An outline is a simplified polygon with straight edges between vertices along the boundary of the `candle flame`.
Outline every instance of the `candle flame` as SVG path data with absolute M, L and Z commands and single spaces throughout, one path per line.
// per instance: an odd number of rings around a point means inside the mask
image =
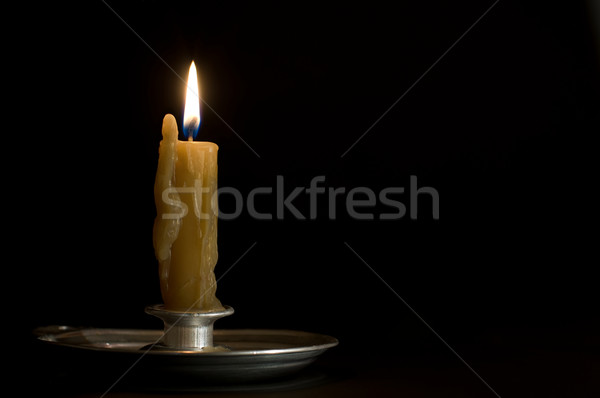
M 201 119 L 200 114 L 200 95 L 196 68 L 193 60 L 190 66 L 187 84 L 186 98 L 185 105 L 183 123 L 183 130 L 184 134 L 188 140 L 193 140 L 196 136 L 199 129 Z

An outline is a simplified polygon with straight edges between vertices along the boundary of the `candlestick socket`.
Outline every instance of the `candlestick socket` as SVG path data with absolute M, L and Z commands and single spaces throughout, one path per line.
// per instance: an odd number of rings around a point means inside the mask
M 161 319 L 164 323 L 164 334 L 159 343 L 155 344 L 153 348 L 162 348 L 174 350 L 197 351 L 214 351 L 213 338 L 213 325 L 216 320 L 234 313 L 234 309 L 226 305 L 223 311 L 200 312 L 173 311 L 165 309 L 163 304 L 146 307 L 145 312 Z

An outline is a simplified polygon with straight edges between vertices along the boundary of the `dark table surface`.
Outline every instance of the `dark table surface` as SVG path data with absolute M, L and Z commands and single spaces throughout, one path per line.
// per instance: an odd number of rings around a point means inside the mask
M 190 396 L 239 397 L 243 396 L 320 397 L 342 396 L 347 397 L 382 396 L 427 397 L 529 397 L 533 396 L 554 397 L 597 397 L 600 393 L 600 329 L 588 324 L 562 326 L 496 330 L 487 332 L 469 342 L 451 345 L 455 353 L 428 331 L 423 330 L 424 338 L 419 341 L 408 341 L 400 335 L 396 341 L 379 340 L 372 334 L 364 345 L 353 341 L 342 341 L 339 346 L 328 351 L 316 362 L 301 372 L 287 378 L 256 384 L 211 386 L 192 382 L 184 387 L 180 383 L 159 389 L 152 388 L 156 380 L 144 380 L 144 375 L 134 371 L 138 364 L 126 376 L 119 380 L 120 375 L 132 365 L 131 361 L 96 362 L 88 353 L 74 355 L 62 347 L 50 347 L 32 341 L 28 355 L 20 355 L 18 379 L 22 388 L 46 396 L 87 397 L 112 396 L 160 397 L 175 396 L 184 392 Z

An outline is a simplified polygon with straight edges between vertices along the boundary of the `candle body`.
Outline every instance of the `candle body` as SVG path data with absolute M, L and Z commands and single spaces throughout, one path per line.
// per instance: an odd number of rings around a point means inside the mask
M 218 256 L 217 243 L 217 209 L 216 202 L 217 180 L 217 145 L 209 142 L 179 141 L 176 121 L 172 115 L 166 115 L 163 121 L 162 139 L 159 150 L 159 160 L 154 190 L 157 213 L 153 233 L 155 253 L 158 260 L 161 292 L 166 309 L 178 311 L 216 311 L 224 309 L 216 296 L 216 282 L 214 271 Z

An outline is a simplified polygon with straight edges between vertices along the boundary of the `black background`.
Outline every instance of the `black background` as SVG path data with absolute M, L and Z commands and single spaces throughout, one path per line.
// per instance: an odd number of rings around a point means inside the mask
M 151 229 L 155 215 L 153 185 L 164 113 L 173 113 L 180 124 L 184 105 L 184 83 L 191 60 L 197 63 L 204 102 L 199 139 L 219 144 L 219 186 L 238 188 L 243 194 L 258 186 L 274 187 L 278 175 L 284 176 L 286 195 L 295 187 L 308 187 L 313 176 L 324 176 L 326 188 L 367 186 L 377 192 L 386 187 L 409 187 L 410 175 L 439 192 L 443 215 L 434 221 L 428 196 L 420 196 L 418 219 L 376 220 L 391 208 L 377 206 L 374 221 L 356 220 L 345 214 L 341 200 L 336 220 L 327 219 L 327 196 L 320 196 L 317 220 L 298 220 L 287 211 L 283 220 L 254 220 L 245 213 L 238 219 L 219 222 L 219 277 L 235 264 L 219 282 L 217 296 L 237 312 L 216 325 L 225 328 L 287 328 L 330 334 L 341 339 L 338 355 L 362 354 L 382 363 L 407 353 L 445 356 L 448 361 L 459 361 L 387 286 L 351 251 L 350 246 L 452 347 L 472 347 L 484 358 L 492 343 L 549 341 L 549 349 L 563 341 L 587 341 L 599 331 L 596 267 L 595 137 L 599 124 L 599 44 L 593 34 L 592 13 L 582 2 L 501 1 L 424 76 L 426 72 L 493 3 L 479 1 L 336 4 L 278 4 L 138 1 L 127 5 L 97 2 L 75 6 L 44 5 L 13 14 L 23 19 L 11 44 L 12 68 L 4 80 L 19 87 L 13 92 L 3 161 L 6 165 L 5 210 L 12 235 L 4 252 L 11 290 L 7 304 L 23 316 L 20 334 L 29 340 L 31 328 L 49 324 L 103 327 L 160 327 L 159 321 L 143 313 L 144 306 L 161 302 Z M 349 147 L 410 87 L 410 91 L 344 156 Z M 275 213 L 275 195 L 259 199 L 260 211 Z M 308 196 L 303 194 L 293 203 L 308 217 Z M 503 376 L 490 372 L 483 377 L 502 386 Z M 507 397 L 524 392 L 503 387 Z M 231 203 L 225 200 L 221 210 L 231 212 Z M 396 197 L 408 206 L 408 193 Z M 386 349 L 364 349 L 382 344 Z

